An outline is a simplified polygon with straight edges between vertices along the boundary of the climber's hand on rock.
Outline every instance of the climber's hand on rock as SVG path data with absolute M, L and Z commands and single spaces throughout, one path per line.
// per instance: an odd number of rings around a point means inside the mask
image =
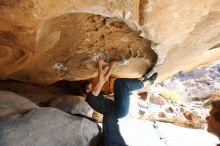
M 117 61 L 114 60 L 110 62 L 109 67 L 110 68 L 114 68 L 115 66 L 115 62 Z
M 103 61 L 102 57 L 98 56 L 100 57 L 97 57 L 97 60 L 98 64 L 102 65 L 104 61 Z

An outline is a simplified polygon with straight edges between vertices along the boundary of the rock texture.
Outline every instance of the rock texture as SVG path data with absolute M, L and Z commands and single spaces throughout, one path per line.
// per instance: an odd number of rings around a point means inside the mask
M 98 134 L 98 129 L 96 124 L 84 118 L 77 117 L 71 116 L 63 112 L 56 109 L 50 108 L 39 108 L 32 111 L 24 115 L 15 115 L 4 119 L 0 119 L 0 146 L 13 146 L 17 145 L 22 146 L 41 146 L 39 145 L 46 146 L 85 146 L 89 145 L 90 141 Z
M 171 79 L 166 80 L 162 83 L 160 87 L 164 88 L 163 89 L 177 93 L 176 95 L 184 101 L 189 101 L 197 98 L 199 100 L 203 99 L 207 99 L 209 95 L 215 92 L 220 92 L 220 62 L 217 62 L 217 63 L 211 66 L 198 68 L 192 71 L 188 72 L 178 72 L 180 73 L 174 75 Z
M 171 123 L 182 127 L 194 128 L 199 129 L 204 129 L 207 123 L 205 119 L 207 116 L 209 111 L 208 107 L 204 108 L 202 103 L 201 101 L 199 105 L 198 102 L 195 102 L 178 104 L 170 100 L 160 96 L 155 96 L 153 101 L 152 98 L 153 94 L 148 100 L 142 100 L 138 94 L 135 93 L 131 95 L 131 104 L 129 114 L 128 116 L 131 117 L 146 120 L 154 121 L 158 121 L 167 123 Z
M 217 62 L 211 66 L 198 68 L 192 71 L 188 72 L 180 72 L 169 79 L 164 81 L 161 83 L 151 87 L 146 91 L 137 95 L 133 94 L 137 98 L 132 98 L 131 107 L 131 116 L 139 117 L 145 119 L 155 120 L 172 123 L 180 126 L 198 128 L 204 128 L 207 123 L 205 119 L 209 114 L 210 106 L 210 100 L 213 100 L 213 98 L 220 97 L 220 79 L 219 81 L 220 73 L 220 63 Z M 139 111 L 136 110 L 139 109 Z
M 68 113 L 73 114 L 77 114 L 84 115 L 90 117 L 92 117 L 93 111 L 93 110 L 88 104 L 85 100 L 85 97 L 80 96 L 66 95 L 68 96 L 59 97 L 51 101 L 48 105 L 50 107 L 58 108 L 59 109 Z
M 77 13 L 68 14 L 49 20 L 40 28 L 39 33 L 40 37 L 38 43 L 31 61 L 16 71 L 10 72 L 6 69 L 2 69 L 2 75 L 8 74 L 9 78 L 22 81 L 40 84 L 50 84 L 60 80 L 79 80 L 91 78 L 97 76 L 96 57 L 101 55 L 105 61 L 106 65 L 113 59 L 117 61 L 117 67 L 114 71 L 114 75 L 122 75 L 129 76 L 143 74 L 145 70 L 151 68 L 156 62 L 157 55 L 150 48 L 148 41 L 138 36 L 138 34 L 128 27 L 125 23 L 115 19 L 89 14 Z M 11 59 L 9 49 L 5 51 L 6 56 L 1 60 L 4 62 Z
M 27 99 L 12 92 L 0 90 L 0 117 L 7 116 L 20 113 L 26 113 L 33 109 L 35 109 L 39 107 Z
M 191 1 L 187 0 L 180 1 L 138 0 L 95 0 L 91 1 L 83 0 L 56 0 L 52 1 L 48 0 L 40 1 L 28 0 L 24 1 L 8 0 L 1 0 L 0 5 L 0 79 L 13 79 L 43 85 L 51 84 L 59 80 L 80 80 L 95 77 L 97 73 L 95 59 L 96 55 L 101 55 L 105 58 L 106 66 L 111 59 L 117 59 L 117 65 L 114 71 L 114 76 L 122 76 L 135 77 L 139 76 L 146 70 L 151 70 L 155 64 L 154 71 L 158 71 L 160 75 L 158 82 L 181 70 L 189 70 L 200 65 L 209 63 L 220 58 L 219 40 L 220 24 L 220 4 L 219 0 L 195 0 Z

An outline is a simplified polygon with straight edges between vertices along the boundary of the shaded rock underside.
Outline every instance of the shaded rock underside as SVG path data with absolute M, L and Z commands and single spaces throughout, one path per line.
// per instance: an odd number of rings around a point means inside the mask
M 67 14 L 47 21 L 39 30 L 37 34 L 39 38 L 38 43 L 35 49 L 32 49 L 32 53 L 28 54 L 29 51 L 25 51 L 23 47 L 19 47 L 15 48 L 12 43 L 17 39 L 11 31 L 2 31 L 0 43 L 4 44 L 1 48 L 1 53 L 0 64 L 3 68 L 1 70 L 1 75 L 2 79 L 8 78 L 28 82 L 40 84 L 50 84 L 60 80 L 79 80 L 91 78 L 97 76 L 96 58 L 100 56 L 104 59 L 106 67 L 111 60 L 116 60 L 116 67 L 113 71 L 113 76 L 137 77 L 153 67 L 157 59 L 157 55 L 150 47 L 150 42 L 140 36 L 123 22 L 116 19 L 103 17 L 97 15 L 78 13 L 71 14 Z

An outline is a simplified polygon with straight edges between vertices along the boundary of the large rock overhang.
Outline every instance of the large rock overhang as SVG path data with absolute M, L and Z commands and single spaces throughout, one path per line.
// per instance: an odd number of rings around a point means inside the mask
M 48 68 L 47 64 L 41 59 L 49 59 L 46 57 L 53 47 L 59 45 L 59 42 L 62 37 L 62 30 L 51 31 L 57 27 L 53 27 L 52 23 L 59 19 L 61 20 L 68 16 L 73 17 L 77 13 L 80 15 L 92 15 L 92 17 L 98 17 L 111 20 L 116 20 L 123 24 L 126 28 L 128 26 L 136 33 L 137 37 L 142 36 L 149 50 L 153 49 L 153 57 L 145 63 L 147 67 L 142 67 L 142 63 L 138 65 L 134 64 L 135 68 L 125 66 L 116 68 L 114 73 L 119 76 L 124 76 L 135 77 L 139 76 L 146 70 L 152 69 L 160 74 L 158 82 L 168 77 L 181 70 L 189 70 L 201 65 L 207 64 L 220 58 L 219 40 L 220 38 L 220 15 L 219 11 L 220 2 L 217 0 L 206 0 L 202 2 L 198 0 L 190 1 L 166 1 L 160 2 L 156 0 L 148 1 L 144 0 L 118 1 L 110 0 L 106 1 L 98 0 L 94 1 L 78 0 L 74 1 L 62 0 L 64 1 L 55 0 L 52 2 L 48 0 L 42 1 L 27 0 L 25 1 L 9 1 L 5 0 L 0 3 L 0 36 L 1 55 L 4 60 L 0 60 L 1 74 L 1 79 L 12 79 L 41 84 L 50 84 L 58 80 L 66 79 L 67 80 L 76 80 L 89 78 L 96 76 L 95 63 L 87 62 L 89 70 L 89 76 L 79 77 L 87 73 L 77 74 L 70 74 L 65 66 L 59 61 L 53 66 L 56 71 L 49 71 L 50 77 L 44 76 L 43 71 Z M 126 60 L 129 56 L 136 57 L 137 54 L 129 52 L 129 48 L 124 54 Z M 29 75 L 33 69 L 36 73 Z M 39 67 L 38 65 L 42 62 L 44 66 Z M 37 79 L 38 74 L 43 76 Z M 119 48 L 118 54 L 122 54 Z M 119 61 L 122 57 L 116 57 Z M 62 55 L 61 52 L 56 54 Z M 4 55 L 9 53 L 9 56 Z

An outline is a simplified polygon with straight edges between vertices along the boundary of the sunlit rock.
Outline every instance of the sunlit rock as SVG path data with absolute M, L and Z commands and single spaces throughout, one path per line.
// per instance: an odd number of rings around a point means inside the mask
M 139 77 L 147 70 L 149 71 L 153 69 L 159 73 L 158 82 L 167 78 L 181 70 L 189 70 L 201 65 L 207 64 L 220 58 L 219 45 L 219 38 L 220 24 L 219 9 L 220 3 L 218 0 L 192 1 L 166 1 L 150 0 L 152 1 L 140 0 L 123 1 L 109 0 L 105 1 L 99 0 L 92 1 L 80 0 L 71 1 L 67 0 L 60 1 L 58 0 L 51 1 L 47 0 L 41 1 L 11 1 L 5 0 L 0 3 L 0 55 L 1 79 L 12 79 L 44 85 L 53 83 L 59 80 L 78 80 L 91 78 L 97 76 L 95 57 L 101 55 L 106 61 L 106 65 L 113 58 L 117 60 L 117 65 L 113 72 L 115 76 L 128 77 Z

